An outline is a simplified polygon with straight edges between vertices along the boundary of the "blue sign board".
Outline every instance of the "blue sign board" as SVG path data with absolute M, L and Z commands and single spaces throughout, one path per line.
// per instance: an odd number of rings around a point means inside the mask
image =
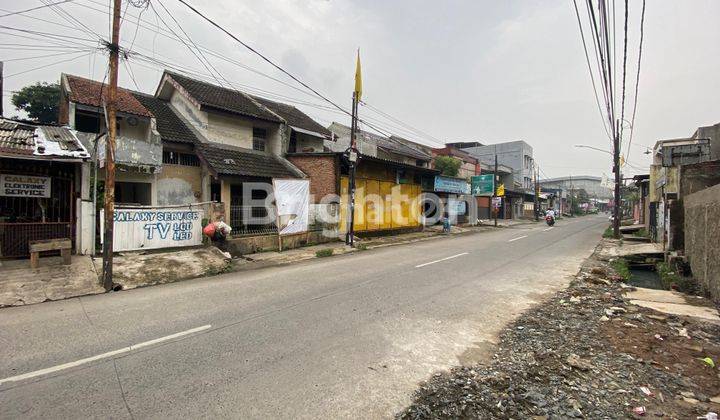
M 470 194 L 470 185 L 467 181 L 463 179 L 444 176 L 438 176 L 435 176 L 434 187 L 434 191 L 439 192 L 445 192 L 459 194 Z

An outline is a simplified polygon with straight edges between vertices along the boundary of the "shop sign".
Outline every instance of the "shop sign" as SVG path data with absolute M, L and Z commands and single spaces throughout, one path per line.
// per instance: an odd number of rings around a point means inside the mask
M 448 214 L 451 216 L 463 215 L 466 214 L 467 204 L 464 200 L 449 200 L 448 205 Z
M 459 194 L 469 194 L 470 190 L 470 186 L 468 182 L 463 179 L 441 176 L 435 176 L 434 187 L 434 191 L 439 192 L 445 192 Z
M 492 205 L 494 209 L 498 209 L 501 207 L 502 203 L 502 197 L 493 197 L 492 200 Z
M 473 196 L 493 196 L 494 180 L 494 175 L 490 174 L 491 175 L 479 175 L 471 177 L 471 190 Z
M 3 174 L 0 177 L 0 196 L 18 197 L 47 198 L 51 197 L 51 177 L 25 175 Z
M 202 244 L 202 220 L 204 216 L 204 210 L 199 208 L 155 207 L 153 208 L 116 208 L 114 212 L 114 226 L 113 245 L 114 251 L 121 251 L 194 246 Z M 101 211 L 101 232 L 104 232 L 103 224 L 104 218 Z

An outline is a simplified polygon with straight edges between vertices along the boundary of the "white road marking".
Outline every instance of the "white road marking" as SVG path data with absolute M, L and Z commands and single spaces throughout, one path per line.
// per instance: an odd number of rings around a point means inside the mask
M 462 253 L 451 256 L 437 260 L 426 263 L 420 264 L 421 265 L 416 265 L 415 268 L 418 268 L 426 266 L 432 264 L 444 261 L 468 254 L 468 252 L 463 252 L 465 253 Z
M 525 236 L 522 236 L 508 240 L 508 242 L 511 242 L 522 239 L 527 237 L 527 235 L 523 235 Z
M 550 227 L 543 230 L 545 232 L 550 230 L 554 228 L 552 227 Z
M 112 357 L 121 354 L 126 353 L 166 341 L 209 329 L 212 326 L 208 324 L 203 326 L 191 329 L 166 336 L 133 345 L 86 358 L 71 362 L 11 377 L 0 379 L 0 385 L 9 382 L 15 382 L 36 377 L 53 373 L 75 367 L 95 361 Z

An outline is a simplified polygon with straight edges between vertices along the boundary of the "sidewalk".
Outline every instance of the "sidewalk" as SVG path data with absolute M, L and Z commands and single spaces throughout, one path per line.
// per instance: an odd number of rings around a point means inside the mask
M 417 242 L 457 235 L 477 233 L 494 229 L 492 225 L 483 224 L 476 226 L 452 226 L 449 234 L 443 233 L 440 225 L 426 227 L 423 231 L 368 238 L 356 238 L 355 248 L 347 246 L 341 241 L 309 246 L 282 251 L 260 252 L 233 259 L 213 246 L 162 252 L 122 252 L 114 257 L 114 282 L 119 289 L 129 289 L 215 275 L 225 272 L 245 270 L 292 263 L 330 255 L 338 255 L 376 248 Z M 0 267 L 0 307 L 24 305 L 106 292 L 100 281 L 103 260 L 86 256 L 73 256 L 71 265 L 63 266 L 59 257 L 42 257 L 40 267 L 35 270 L 30 269 L 28 259 L 3 261 Z M 523 220 L 498 220 L 498 228 L 505 228 L 535 222 Z

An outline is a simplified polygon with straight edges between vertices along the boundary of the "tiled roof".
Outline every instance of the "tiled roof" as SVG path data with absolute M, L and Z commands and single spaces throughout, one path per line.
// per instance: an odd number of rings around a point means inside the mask
M 68 92 L 70 101 L 89 106 L 98 107 L 103 107 L 103 100 L 107 94 L 107 85 L 96 81 L 76 76 L 68 75 L 64 75 L 68 83 L 70 91 Z M 118 88 L 117 95 L 117 110 L 121 112 L 147 117 L 152 117 L 152 115 L 135 97 L 130 91 L 122 88 Z
M 298 175 L 282 162 L 281 158 L 261 152 L 215 143 L 198 143 L 196 146 L 199 153 L 211 169 L 220 175 L 234 175 L 254 177 L 273 178 L 298 178 Z
M 237 114 L 274 122 L 282 122 L 277 116 L 259 106 L 247 95 L 236 90 L 233 90 L 190 78 L 174 73 L 165 71 L 167 74 L 184 89 L 188 92 L 188 94 L 202 106 Z
M 7 120 L 0 120 L 0 152 L 4 153 L 24 155 L 33 155 L 35 147 L 35 126 L 29 125 Z
M 286 121 L 288 125 L 320 134 L 329 137 L 331 132 L 298 109 L 291 105 L 276 102 L 268 99 L 255 96 L 251 97 Z
M 156 127 L 161 136 L 161 140 L 184 143 L 194 143 L 198 140 L 195 135 L 170 107 L 166 101 L 143 93 L 133 92 L 133 94 L 137 100 L 155 116 L 156 120 Z

